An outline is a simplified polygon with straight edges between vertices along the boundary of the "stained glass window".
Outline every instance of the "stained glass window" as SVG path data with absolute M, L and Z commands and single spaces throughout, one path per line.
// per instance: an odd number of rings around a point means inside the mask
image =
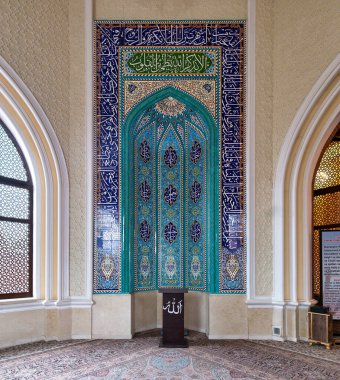
M 13 136 L 3 122 L 0 119 L 0 299 L 32 297 L 32 280 L 33 232 L 33 186 L 27 164 L 20 148 Z

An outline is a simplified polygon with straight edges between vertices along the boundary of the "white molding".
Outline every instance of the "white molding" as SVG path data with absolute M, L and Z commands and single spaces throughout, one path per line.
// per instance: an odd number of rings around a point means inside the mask
M 94 303 L 93 301 L 88 299 L 87 296 L 82 297 L 78 297 L 74 296 L 73 297 L 69 297 L 68 299 L 61 301 L 56 304 L 56 306 L 64 308 L 70 308 L 68 307 L 75 308 L 91 308 Z
M 274 254 L 273 261 L 273 266 L 274 300 L 280 302 L 284 302 L 284 260 L 286 248 L 284 244 L 285 236 L 285 201 L 285 191 L 284 187 L 289 163 L 291 159 L 292 150 L 295 146 L 299 139 L 303 125 L 309 113 L 327 87 L 340 71 L 340 54 L 338 54 L 334 60 L 323 73 L 315 84 L 310 92 L 303 102 L 293 120 L 287 133 L 278 158 L 274 181 L 273 202 L 273 250 Z M 296 277 L 297 272 L 296 263 L 296 247 L 294 237 L 296 232 L 293 232 L 293 236 L 290 236 L 290 253 L 291 272 L 295 278 L 290 280 L 293 284 L 293 289 L 292 297 L 295 302 L 297 298 L 296 286 L 297 288 Z M 302 163 L 294 160 L 293 176 L 289 178 L 290 182 L 290 196 L 293 197 L 292 207 L 296 207 L 296 174 Z M 290 223 L 292 223 L 292 228 L 296 228 L 296 219 L 295 208 L 293 216 L 290 215 Z M 310 128 L 307 133 L 313 132 Z M 299 155 L 300 161 L 302 156 Z M 292 234 L 292 229 L 289 233 Z
M 208 334 L 208 339 L 215 340 L 228 340 L 228 339 L 232 340 L 245 339 L 249 339 L 248 335 L 244 334 L 236 335 L 223 334 L 219 335 L 214 335 Z
M 75 334 L 72 334 L 71 337 L 71 339 L 76 340 L 90 340 L 92 339 L 91 336 L 92 335 L 84 334 L 79 335 Z
M 271 339 L 274 341 L 284 342 L 288 339 L 285 338 L 273 335 L 272 334 Z
M 20 299 L 16 302 L 8 302 L 8 301 L 4 304 L 0 304 L 0 314 L 10 313 L 11 312 L 28 311 L 39 310 L 44 308 L 44 305 L 42 300 L 36 300 L 32 299 L 28 300 L 24 299 Z
M 33 338 L 29 338 L 19 339 L 11 341 L 0 341 L 0 347 L 1 349 L 18 345 L 37 342 L 42 341 L 46 341 L 46 337 L 43 335 L 41 335 Z
M 94 153 L 93 113 L 93 0 L 84 0 L 85 20 L 85 81 L 86 85 L 85 104 L 86 139 L 86 160 L 87 164 L 86 169 L 86 250 L 86 295 L 89 300 L 92 300 L 92 289 L 93 255 L 94 237 L 93 239 L 94 229 L 94 161 L 93 157 Z
M 3 93 L 7 93 L 7 98 L 11 100 L 12 105 L 23 119 L 35 143 L 40 156 L 45 176 L 44 180 L 47 188 L 47 196 L 46 212 L 47 222 L 46 253 L 46 286 L 45 291 L 47 300 L 52 298 L 53 264 L 50 253 L 53 252 L 53 224 L 57 221 L 58 227 L 58 299 L 62 299 L 69 294 L 69 184 L 67 168 L 63 153 L 60 145 L 52 126 L 43 110 L 29 89 L 7 62 L 0 55 L 0 68 L 1 72 L 23 101 L 33 115 L 39 126 L 47 142 L 49 151 L 53 158 L 57 178 L 58 190 L 57 196 L 58 200 L 58 216 L 53 216 L 52 212 L 53 188 L 50 165 L 48 161 L 44 146 L 24 110 L 9 94 L 5 87 L 1 85 Z
M 248 339 L 251 340 L 273 340 L 273 336 L 271 335 L 249 335 Z
M 86 308 L 91 309 L 93 304 L 94 303 L 85 298 L 83 299 L 71 299 L 68 301 L 47 301 L 32 299 L 28 300 L 26 299 L 10 300 L 6 300 L 6 303 L 0 304 L 0 314 L 4 314 L 14 312 L 32 311 L 39 310 L 45 310 L 56 309 L 60 310 L 67 309 L 82 309 Z
M 274 306 L 272 302 L 272 298 L 270 297 L 257 297 L 253 299 L 246 302 L 248 308 L 252 309 L 253 308 L 273 308 Z
M 255 230 L 256 226 L 255 221 L 255 57 L 256 41 L 255 37 L 256 7 L 256 0 L 248 0 L 247 38 L 247 82 L 246 105 L 246 236 L 247 258 L 247 300 L 253 300 L 255 297 L 255 279 L 256 275 L 255 258 L 256 253 L 255 240 Z
M 92 334 L 92 339 L 132 339 L 133 337 L 133 335 L 131 334 L 124 334 L 120 335 L 110 334 Z

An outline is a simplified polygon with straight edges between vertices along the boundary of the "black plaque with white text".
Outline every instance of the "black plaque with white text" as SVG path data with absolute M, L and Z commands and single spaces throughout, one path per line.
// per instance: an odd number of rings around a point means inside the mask
M 159 293 L 163 293 L 163 301 L 162 305 L 163 313 L 163 336 L 160 342 L 160 347 L 167 347 L 171 348 L 184 347 L 188 347 L 187 341 L 184 337 L 184 293 L 187 293 L 188 289 L 159 289 Z
M 328 307 L 333 316 L 333 320 L 340 320 L 340 230 L 330 230 L 328 231 L 320 231 L 321 263 L 321 270 L 322 286 L 321 290 L 322 300 L 323 307 Z

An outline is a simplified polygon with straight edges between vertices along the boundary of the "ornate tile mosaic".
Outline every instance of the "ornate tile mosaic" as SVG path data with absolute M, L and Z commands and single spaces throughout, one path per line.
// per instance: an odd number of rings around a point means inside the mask
M 158 287 L 188 287 L 193 290 L 227 293 L 245 293 L 244 205 L 243 146 L 245 107 L 244 103 L 245 25 L 243 21 L 227 22 L 135 22 L 99 21 L 95 23 L 96 79 L 96 139 L 97 143 L 96 162 L 96 242 L 94 262 L 94 293 L 128 292 L 154 289 Z
M 190 80 L 177 79 L 147 80 L 124 80 L 124 92 L 125 96 L 124 101 L 124 116 L 141 100 L 151 93 L 167 86 L 173 86 L 193 96 L 198 100 L 210 111 L 214 118 L 216 117 L 216 81 L 211 79 L 199 80 L 192 79 Z

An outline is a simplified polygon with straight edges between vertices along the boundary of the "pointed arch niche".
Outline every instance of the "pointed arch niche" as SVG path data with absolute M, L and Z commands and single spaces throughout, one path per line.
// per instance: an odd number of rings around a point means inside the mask
M 338 55 L 325 71 L 305 99 L 294 119 L 284 141 L 278 160 L 275 177 L 273 201 L 274 241 L 274 263 L 273 326 L 281 329 L 280 339 L 298 340 L 307 338 L 307 327 L 306 316 L 312 297 L 312 236 L 313 224 L 312 217 L 313 183 L 314 172 L 323 149 L 340 120 L 340 55 Z
M 338 124 L 332 134 L 330 140 L 326 142 L 318 161 L 315 170 L 313 182 L 313 228 L 312 251 L 312 293 L 313 299 L 319 300 L 323 306 L 330 306 L 323 303 L 324 299 L 322 290 L 325 283 L 321 272 L 322 265 L 320 247 L 320 231 L 340 230 L 340 124 Z M 333 329 L 334 333 L 338 333 L 340 326 L 340 321 L 333 318 Z
M 189 326 L 198 330 L 207 331 L 208 301 L 207 292 L 214 292 L 218 283 L 218 160 L 213 158 L 218 156 L 218 131 L 213 118 L 203 105 L 193 97 L 171 86 L 167 86 L 141 100 L 129 113 L 124 123 L 122 133 L 122 144 L 125 148 L 121 158 L 122 182 L 122 192 L 121 200 L 123 227 L 122 256 L 124 268 L 122 282 L 125 292 L 136 292 L 133 296 L 135 312 L 134 317 L 135 332 L 146 328 L 146 320 L 152 329 L 160 323 L 157 304 L 161 301 L 154 292 L 161 287 L 188 287 L 192 292 L 187 296 L 188 306 L 192 302 L 198 311 L 199 320 L 190 317 Z M 148 311 L 140 306 L 146 302 L 150 303 Z
M 0 117 L 8 128 L 23 152 L 31 174 L 34 189 L 33 202 L 33 218 L 34 222 L 33 233 L 33 297 L 22 300 L 5 300 L 0 302 L 1 313 L 24 310 L 39 309 L 61 305 L 69 298 L 68 252 L 69 238 L 68 216 L 69 204 L 69 186 L 68 175 L 64 156 L 56 135 L 44 112 L 30 91 L 14 71 L 2 57 L 0 57 Z M 22 336 L 19 341 L 31 340 L 35 338 Z
M 131 278 L 123 280 L 125 291 L 154 290 L 160 287 L 179 287 L 188 286 L 191 290 L 208 291 L 208 282 L 213 292 L 216 286 L 214 276 L 216 272 L 218 244 L 215 231 L 218 221 L 218 199 L 217 195 L 218 183 L 218 163 L 214 158 L 218 146 L 217 131 L 213 118 L 203 105 L 191 96 L 173 87 L 169 86 L 146 97 L 129 113 L 123 127 L 122 138 L 125 149 L 122 155 L 122 167 L 123 179 L 122 214 L 124 222 L 123 245 L 123 258 Z M 174 251 L 167 263 L 163 262 L 166 255 L 162 254 L 165 246 Z M 138 247 L 136 236 L 141 234 L 142 247 Z M 164 235 L 164 230 L 177 235 L 173 237 Z M 195 250 L 199 251 L 192 258 L 189 252 Z M 149 255 L 141 253 L 140 249 L 148 250 Z M 193 171 L 197 177 L 190 177 Z M 191 221 L 189 215 L 196 215 Z M 167 273 L 161 273 L 165 267 Z M 138 188 L 144 183 L 143 189 Z M 132 173 L 129 168 L 135 168 Z M 174 258 L 177 253 L 178 261 Z M 163 225 L 163 216 L 166 220 Z

